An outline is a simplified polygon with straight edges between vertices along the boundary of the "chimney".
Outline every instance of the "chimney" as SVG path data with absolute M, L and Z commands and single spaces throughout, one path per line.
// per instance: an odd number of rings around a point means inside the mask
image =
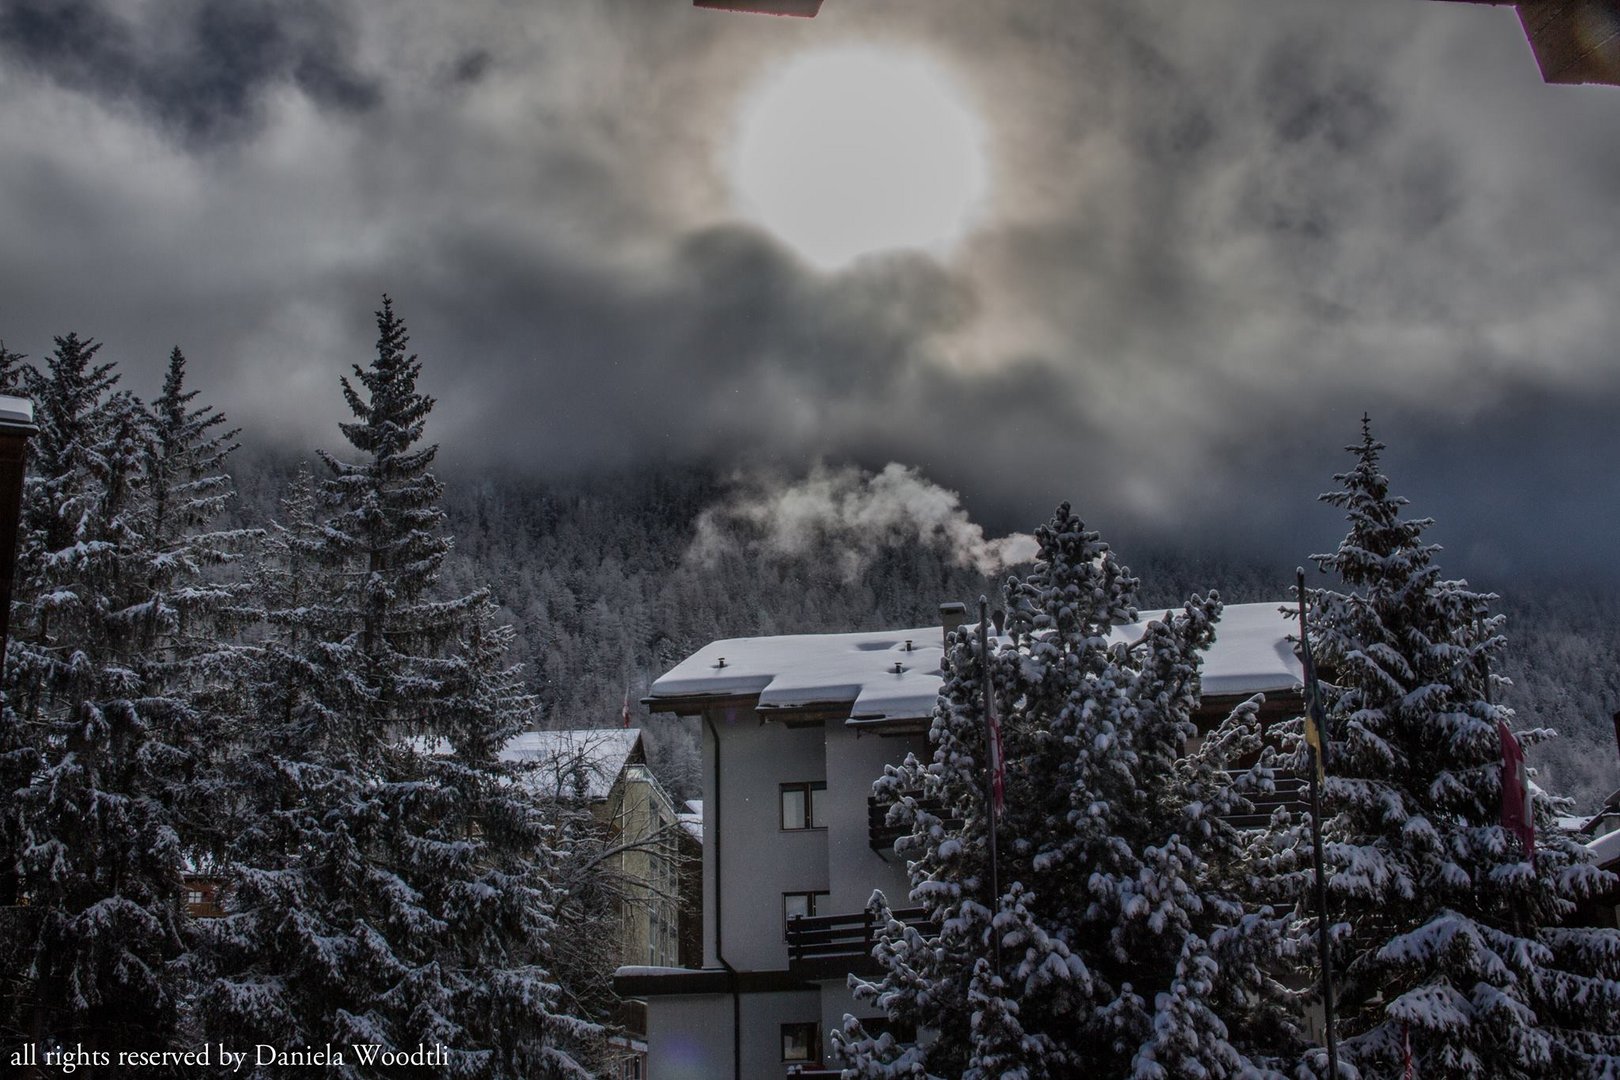
M 939 610 L 942 626 L 943 645 L 948 649 L 948 639 L 951 631 L 963 625 L 966 620 L 966 604 L 959 602 L 948 602 L 940 605 Z

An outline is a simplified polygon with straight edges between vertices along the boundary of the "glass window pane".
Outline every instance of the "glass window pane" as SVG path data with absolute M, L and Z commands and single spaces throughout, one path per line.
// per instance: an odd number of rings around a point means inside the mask
M 784 788 L 782 792 L 782 828 L 787 829 L 803 829 L 808 827 L 808 817 L 807 794 L 803 788 Z
M 816 808 L 818 793 L 824 793 L 826 789 L 826 784 L 811 784 L 806 814 L 807 827 L 820 828 L 824 826 L 824 822 L 822 821 Z
M 814 914 L 811 895 L 805 894 L 787 894 L 784 899 L 784 904 L 786 917 L 790 919 L 796 916 L 807 917 Z
M 813 1048 L 816 1028 L 816 1024 L 786 1024 L 781 1027 L 782 1039 L 782 1060 L 789 1062 L 807 1062 L 813 1060 Z

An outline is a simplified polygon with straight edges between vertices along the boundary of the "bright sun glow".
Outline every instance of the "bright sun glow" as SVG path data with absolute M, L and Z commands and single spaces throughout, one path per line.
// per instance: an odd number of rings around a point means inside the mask
M 943 255 L 970 227 L 988 184 L 980 121 L 945 74 L 923 58 L 863 47 L 808 54 L 772 76 L 749 99 L 734 149 L 731 176 L 741 209 L 824 269 L 838 268 L 865 253 L 891 249 L 921 249 Z

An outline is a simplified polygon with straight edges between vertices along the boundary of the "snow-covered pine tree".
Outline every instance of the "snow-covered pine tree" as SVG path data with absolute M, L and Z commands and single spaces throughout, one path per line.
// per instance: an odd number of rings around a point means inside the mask
M 289 1046 L 366 1043 L 408 1049 L 424 1042 L 448 1047 L 450 1075 L 470 1077 L 581 1077 L 594 1028 L 558 1009 L 559 989 L 545 967 L 550 911 L 540 821 L 493 757 L 528 708 L 500 659 L 506 638 L 491 626 L 483 593 L 440 598 L 436 582 L 450 543 L 443 534 L 439 484 L 430 469 L 437 447 L 419 445 L 433 401 L 415 388 L 421 363 L 405 353 L 406 329 L 385 296 L 375 359 L 341 387 L 357 420 L 341 425 L 360 462 L 322 454 L 332 474 L 320 486 L 313 509 L 296 492 L 290 527 L 277 535 L 283 576 L 315 557 L 325 580 L 296 589 L 286 576 L 266 592 L 283 606 L 268 614 L 272 630 L 255 683 L 269 694 L 237 773 L 251 819 L 232 855 L 233 895 L 214 935 L 214 983 L 200 998 L 206 1028 L 216 1038 Z M 363 1076 L 374 1073 L 352 1057 L 332 1075 Z
M 194 403 L 200 391 L 185 388 L 186 360 L 178 346 L 171 352 L 161 393 L 148 407 L 147 435 L 142 447 L 143 488 L 139 527 L 146 542 L 132 554 L 123 576 L 126 583 L 125 615 L 135 634 L 135 670 L 142 686 L 146 710 L 171 744 L 184 748 L 190 766 L 180 772 L 168 802 L 191 864 L 201 869 L 218 847 L 225 808 L 217 758 L 227 750 L 228 720 L 243 711 L 243 652 L 235 640 L 244 618 L 242 602 L 246 588 L 234 564 L 258 534 L 258 530 L 213 528 L 235 494 L 224 465 L 235 446 L 236 430 L 223 430 L 227 419 L 215 408 Z
M 12 709 L 9 680 L 0 679 L 0 910 L 15 910 L 19 896 L 20 872 L 17 855 L 21 848 L 21 822 L 14 793 L 28 786 L 38 766 L 39 756 L 34 733 L 25 730 Z M 28 988 L 19 951 L 22 944 L 17 933 L 0 933 L 0 1049 L 26 1042 L 26 1033 L 17 1026 L 22 1014 L 21 998 Z M 0 341 L 0 393 L 18 393 L 24 355 L 10 351 Z
M 1199 597 L 1158 621 L 1138 643 L 1110 640 L 1114 626 L 1136 619 L 1136 581 L 1111 550 L 1064 505 L 1036 532 L 1039 558 L 1028 578 L 1009 580 L 1007 636 L 988 657 L 1007 759 L 1005 810 L 1000 818 L 1001 895 L 990 896 L 981 659 L 976 635 L 957 632 L 948 648 L 944 683 L 932 726 L 933 762 L 925 767 L 913 758 L 878 781 L 877 792 L 891 804 L 890 821 L 911 827 L 895 849 L 909 860 L 913 901 L 926 907 L 933 928 L 924 930 L 888 920 L 875 953 L 885 974 L 877 983 L 851 978 L 857 997 L 875 1003 L 893 1020 L 937 1032 L 933 1040 L 902 1050 L 886 1034 L 873 1039 L 851 1018 L 832 1041 L 857 1075 L 867 1077 L 1239 1076 L 1253 1069 L 1213 1007 L 1211 935 L 1239 935 L 1243 908 L 1209 874 L 1206 857 L 1238 842 L 1219 814 L 1239 804 L 1225 773 L 1210 763 L 1182 763 L 1194 726 L 1200 656 L 1213 637 L 1220 601 Z
M 35 403 L 39 432 L 33 441 L 20 536 L 18 585 L 6 671 L 9 765 L 32 764 L 27 783 L 7 795 L 7 827 L 22 906 L 14 909 L 13 962 L 26 987 L 12 1002 L 27 1013 L 10 1021 L 36 1043 L 82 1043 L 87 1047 L 166 1046 L 175 1029 L 182 995 L 171 967 L 181 954 L 180 853 L 169 798 L 193 763 L 186 747 L 173 743 L 137 674 L 141 648 L 131 608 L 131 569 L 149 554 L 142 528 L 148 417 L 134 396 L 116 391 L 112 365 L 93 363 L 100 346 L 71 334 L 61 337 L 44 370 L 24 369 L 24 388 Z
M 8 350 L 3 341 L 0 341 L 0 393 L 15 394 L 20 391 L 20 381 L 22 377 L 22 362 L 26 359 L 25 355 Z
M 1425 1079 L 1610 1076 L 1620 1069 L 1620 931 L 1562 927 L 1577 901 L 1615 882 L 1595 868 L 1580 845 L 1549 829 L 1539 834 L 1534 867 L 1500 821 L 1502 757 L 1496 724 L 1512 721 L 1512 711 L 1495 702 L 1493 664 L 1506 644 L 1489 596 L 1441 577 L 1434 546 L 1422 538 L 1432 521 L 1402 517 L 1406 500 L 1392 495 L 1366 418 L 1352 469 L 1335 477 L 1343 486 L 1321 498 L 1346 512 L 1350 529 L 1335 553 L 1314 557 L 1323 569 L 1337 575 L 1345 591 L 1311 591 L 1314 653 L 1332 680 L 1324 686 L 1330 743 L 1324 810 L 1343 1056 L 1365 1077 L 1402 1075 L 1408 1042 L 1417 1075 Z M 1525 745 L 1551 737 L 1550 730 L 1519 731 Z

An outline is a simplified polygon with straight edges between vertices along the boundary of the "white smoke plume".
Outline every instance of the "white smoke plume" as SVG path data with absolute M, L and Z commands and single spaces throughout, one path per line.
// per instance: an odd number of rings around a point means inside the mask
M 729 500 L 706 509 L 700 517 L 687 558 L 711 566 L 723 553 L 740 551 L 780 557 L 804 557 L 818 550 L 835 549 L 846 578 L 855 578 L 881 547 L 912 543 L 943 551 L 959 566 L 973 568 L 988 576 L 1036 557 L 1035 538 L 1022 533 L 987 539 L 983 527 L 970 519 L 957 493 L 932 482 L 913 467 L 891 462 L 876 474 L 854 467 L 815 466 L 804 480 L 788 484 L 753 477 L 739 480 L 739 491 Z

